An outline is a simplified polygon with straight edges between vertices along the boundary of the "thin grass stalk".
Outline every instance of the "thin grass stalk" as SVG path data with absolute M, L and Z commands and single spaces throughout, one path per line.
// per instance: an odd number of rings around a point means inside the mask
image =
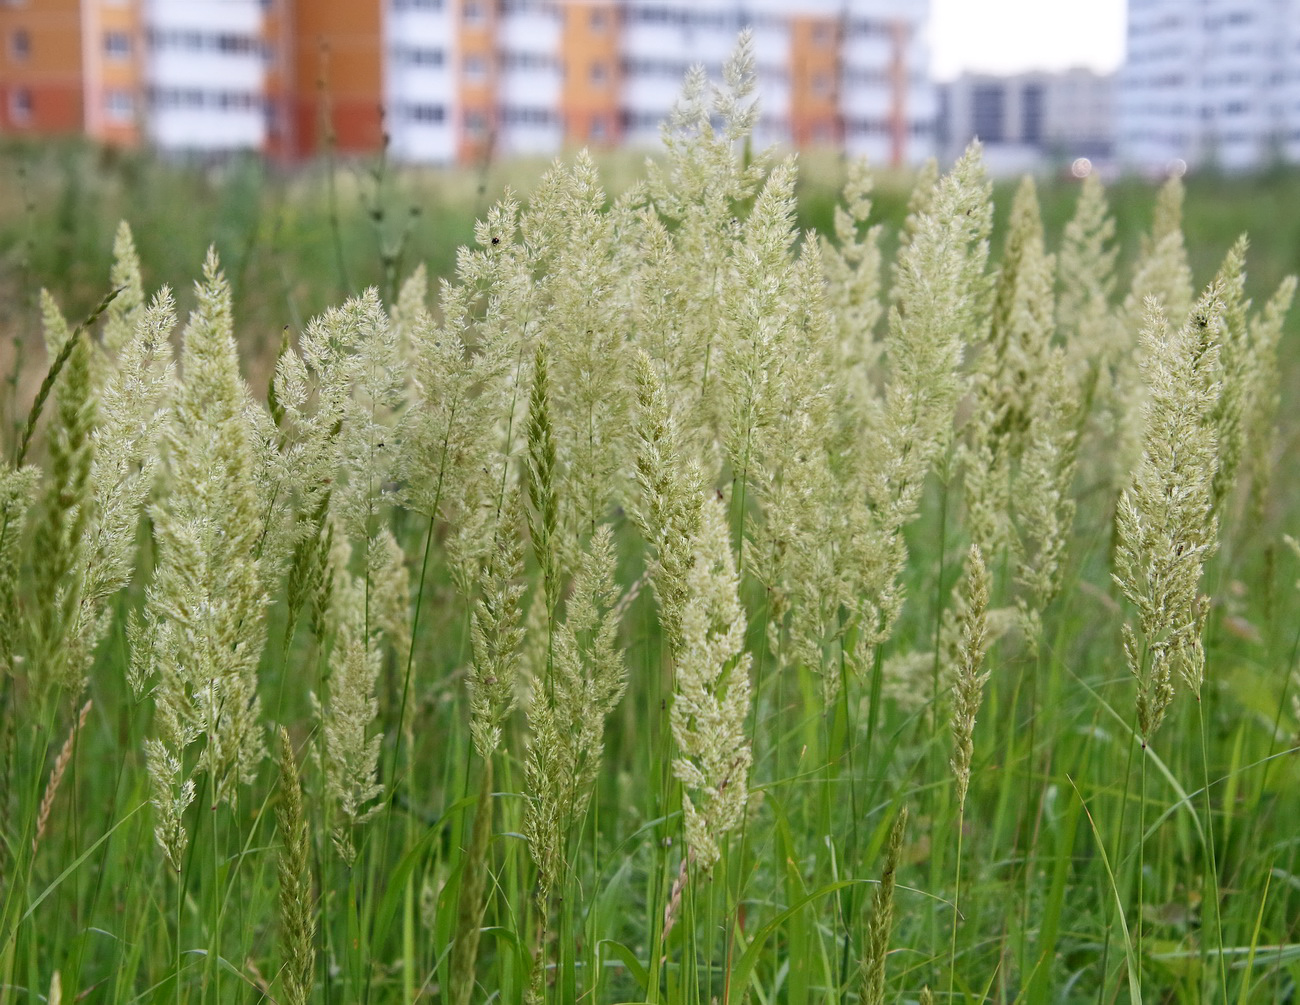
M 1222 922 L 1221 895 L 1219 880 L 1213 807 L 1210 796 L 1210 783 L 1207 751 L 1209 739 L 1207 723 L 1204 713 L 1204 700 L 1196 702 L 1201 752 L 1202 782 L 1202 791 L 1204 798 L 1206 842 L 1210 868 L 1211 898 L 1214 905 L 1214 918 L 1220 987 L 1220 994 L 1226 995 L 1228 986 L 1226 975 L 1225 946 Z M 1203 965 L 1202 973 L 1207 972 Z
M 851 864 L 855 862 L 858 846 L 858 829 L 857 774 L 854 767 L 853 752 L 856 745 L 856 731 L 853 725 L 849 695 L 850 676 L 842 644 L 839 649 L 839 672 L 841 679 L 838 707 L 844 724 L 843 733 L 845 740 L 842 756 L 846 763 L 850 810 L 849 837 L 844 853 L 846 860 Z M 847 986 L 848 966 L 852 943 L 851 919 L 855 916 L 855 886 L 850 886 L 837 891 L 836 897 L 843 933 L 843 947 L 841 959 L 840 985 L 842 989 Z
M 1116 817 L 1112 846 L 1114 850 L 1112 857 L 1118 866 L 1122 855 L 1126 853 L 1124 847 L 1124 822 L 1128 814 L 1128 807 L 1131 790 L 1133 751 L 1135 746 L 1140 742 L 1138 733 L 1135 728 L 1128 738 L 1123 785 L 1119 810 Z M 1105 990 L 1108 985 L 1108 963 L 1114 914 L 1114 908 L 1109 906 L 1104 914 L 1104 931 L 1100 964 L 1100 977 L 1097 990 L 1096 1005 L 1103 1005 Z M 1145 760 L 1145 743 L 1143 743 L 1143 756 Z M 1106 898 L 1108 906 L 1111 898 Z M 1144 652 L 1143 659 L 1147 658 Z
M 1147 794 L 1147 766 L 1148 758 L 1144 748 L 1140 769 L 1140 792 L 1138 841 L 1137 854 L 1137 908 L 1133 926 L 1137 972 L 1137 982 L 1140 989 L 1143 984 L 1143 954 L 1145 887 L 1145 861 Z

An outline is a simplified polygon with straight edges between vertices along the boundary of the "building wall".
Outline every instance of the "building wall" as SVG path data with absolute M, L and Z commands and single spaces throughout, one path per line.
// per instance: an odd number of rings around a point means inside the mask
M 39 135 L 80 133 L 85 127 L 82 22 L 79 0 L 42 0 L 40 4 L 0 5 L 0 127 L 3 131 Z
M 377 151 L 383 144 L 384 69 L 383 20 L 384 8 L 379 0 L 332 2 L 324 0 L 290 0 L 291 17 L 286 24 L 292 72 L 289 105 L 294 148 L 299 156 L 308 156 L 329 148 L 344 154 Z
M 840 95 L 843 20 L 827 13 L 819 15 L 802 14 L 791 17 L 789 24 L 790 66 L 789 130 L 791 143 L 799 147 L 842 143 L 844 131 Z
M 86 134 L 100 141 L 119 146 L 135 146 L 141 139 L 141 126 L 145 113 L 143 98 L 144 63 L 147 50 L 138 3 L 103 0 L 82 0 L 83 102 Z
M 563 28 L 560 61 L 563 84 L 560 109 L 565 141 L 570 144 L 610 147 L 618 144 L 622 137 L 621 112 L 621 93 L 622 69 L 619 44 L 620 20 L 619 5 L 609 0 L 570 0 L 562 9 Z
M 298 146 L 294 108 L 294 91 L 296 80 L 294 34 L 294 14 L 291 0 L 269 0 L 264 6 L 260 35 L 264 58 L 264 129 L 263 149 L 267 155 L 278 160 L 287 160 L 296 156 Z
M 496 0 L 457 0 L 455 46 L 457 77 L 457 116 L 455 120 L 457 159 L 463 163 L 480 163 L 492 155 L 496 146 L 500 127 L 498 100 L 499 67 L 497 38 L 501 17 Z

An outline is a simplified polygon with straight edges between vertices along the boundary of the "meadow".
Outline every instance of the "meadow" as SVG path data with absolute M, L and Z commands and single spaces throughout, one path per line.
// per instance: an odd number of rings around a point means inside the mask
M 1293 1002 L 1300 975 L 1299 571 L 1293 298 L 1300 243 L 1282 211 L 1300 179 L 1284 171 L 1252 179 L 990 184 L 975 146 L 951 169 L 898 177 L 829 157 L 806 164 L 750 148 L 752 64 L 742 45 L 719 86 L 693 74 L 651 164 L 620 156 L 434 176 L 378 165 L 290 175 L 250 161 L 204 171 L 76 146 L 4 152 L 20 183 L 0 189 L 6 367 L 0 517 L 0 1002 L 548 1003 Z

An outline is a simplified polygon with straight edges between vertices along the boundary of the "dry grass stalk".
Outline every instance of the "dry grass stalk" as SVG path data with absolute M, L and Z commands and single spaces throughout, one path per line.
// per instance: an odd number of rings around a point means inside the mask
M 83 727 L 93 704 L 93 699 L 88 699 L 81 708 L 77 719 L 62 747 L 53 767 L 39 807 L 35 834 L 32 843 L 32 855 L 36 854 L 47 827 L 53 804 L 62 780 L 74 752 L 76 738 Z

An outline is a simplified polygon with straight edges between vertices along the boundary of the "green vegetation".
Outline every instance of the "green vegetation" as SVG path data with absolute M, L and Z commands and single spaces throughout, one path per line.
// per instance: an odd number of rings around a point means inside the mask
M 750 58 L 743 45 L 718 90 L 692 75 L 655 163 L 608 188 L 583 154 L 496 200 L 498 179 L 372 172 L 346 192 L 305 178 L 274 178 L 249 162 L 209 175 L 132 159 L 95 172 L 81 148 L 22 156 L 31 208 L 5 206 L 7 260 L 17 267 L 6 327 L 46 349 L 33 380 L 14 377 L 0 491 L 0 1001 L 740 1003 L 1291 1001 L 1300 977 L 1300 767 L 1300 595 L 1294 476 L 1279 462 L 1296 431 L 1279 362 L 1297 251 L 1262 197 L 1296 181 L 1206 179 L 1149 193 L 1140 184 L 991 188 L 974 148 L 950 172 L 874 185 L 864 164 L 824 166 L 800 182 L 794 162 L 742 151 L 752 123 Z M 1259 218 L 1252 248 L 1226 225 Z

